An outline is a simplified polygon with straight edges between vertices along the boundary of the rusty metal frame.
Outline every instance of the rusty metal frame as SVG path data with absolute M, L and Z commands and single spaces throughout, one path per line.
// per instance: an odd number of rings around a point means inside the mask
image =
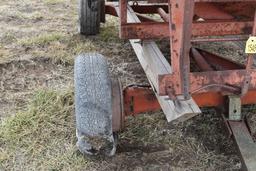
M 167 95 L 171 98 L 174 98 L 181 94 L 185 99 L 189 99 L 191 94 L 206 92 L 222 91 L 225 94 L 238 94 L 245 95 L 249 89 L 256 89 L 256 74 L 255 70 L 251 69 L 252 60 L 252 56 L 248 56 L 248 61 L 246 66 L 239 66 L 234 64 L 232 70 L 218 70 L 220 71 L 208 70 L 203 72 L 193 73 L 190 72 L 190 55 L 194 58 L 199 65 L 210 65 L 204 59 L 210 58 L 212 63 L 216 60 L 211 57 L 215 55 L 199 50 L 190 50 L 192 41 L 200 41 L 200 39 L 194 37 L 203 36 L 216 36 L 250 34 L 254 34 L 256 28 L 255 23 L 255 17 L 249 17 L 239 20 L 232 14 L 227 12 L 228 9 L 221 10 L 216 3 L 225 2 L 240 2 L 232 7 L 237 10 L 240 10 L 241 1 L 213 0 L 190 0 L 186 1 L 182 0 L 170 0 L 168 4 L 154 5 L 144 3 L 140 5 L 129 5 L 128 0 L 120 0 L 118 9 L 117 5 L 107 5 L 106 12 L 120 17 L 120 37 L 127 39 L 141 39 L 141 40 L 157 38 L 170 38 L 171 47 L 170 52 L 171 56 L 170 59 L 172 67 L 172 73 L 159 76 L 158 88 L 157 92 L 162 96 Z M 144 13 L 157 13 L 163 18 L 164 22 L 155 22 L 143 16 Z M 132 9 L 135 14 L 136 12 L 137 17 L 145 22 L 127 21 L 128 7 Z M 232 39 L 225 38 L 215 39 L 208 38 L 202 40 L 204 41 L 218 41 L 245 40 L 239 37 Z M 243 1 L 243 4 L 252 6 L 253 1 Z M 203 18 L 203 21 L 198 21 L 198 18 Z
M 127 22 L 127 6 L 130 6 L 126 0 L 120 0 L 120 6 L 119 10 L 120 18 L 120 37 L 127 39 L 142 39 L 165 38 L 171 37 L 170 42 L 171 40 L 171 62 L 173 70 L 173 73 L 164 75 L 159 75 L 159 89 L 158 91 L 160 95 L 168 95 L 171 97 L 175 97 L 178 95 L 183 95 L 185 99 L 189 99 L 191 94 L 196 92 L 213 91 L 217 91 L 225 89 L 226 92 L 235 93 L 239 93 L 239 87 L 242 90 L 241 95 L 245 95 L 249 88 L 255 89 L 256 80 L 250 80 L 255 78 L 255 71 L 250 68 L 252 59 L 250 56 L 245 70 L 225 71 L 209 71 L 197 73 L 190 73 L 189 68 L 190 64 L 189 60 L 190 48 L 193 41 L 193 37 L 200 36 L 216 36 L 250 34 L 250 33 L 254 34 L 255 27 L 254 25 L 255 21 L 251 17 L 242 20 L 238 20 L 232 15 L 219 9 L 216 4 L 213 5 L 209 2 L 236 2 L 234 1 L 224 1 L 218 0 L 204 1 L 200 0 L 178 1 L 173 0 L 168 2 L 168 9 L 162 5 L 141 5 L 131 6 L 134 12 L 138 11 L 142 13 L 158 13 L 164 20 L 164 22 Z M 204 21 L 198 21 L 198 18 L 203 17 Z M 233 7 L 239 9 L 240 4 Z M 245 3 L 251 3 L 253 2 L 242 1 Z M 203 41 L 211 41 L 211 39 L 207 39 Z M 195 2 L 204 2 L 200 3 L 195 4 Z M 210 15 L 209 12 L 215 13 Z M 225 41 L 225 39 L 221 39 L 221 41 Z M 193 17 L 195 14 L 198 17 Z M 149 11 L 146 10 L 148 6 Z M 207 7 L 208 12 L 205 11 Z M 235 40 L 242 40 L 238 38 Z M 241 87 L 243 83 L 243 89 Z M 168 11 L 170 11 L 168 16 Z
M 225 106 L 229 96 L 234 96 L 240 99 L 242 105 L 247 104 L 256 104 L 256 70 L 252 68 L 253 60 L 253 55 L 248 55 L 246 65 L 240 64 L 208 52 L 191 47 L 194 42 L 206 42 L 237 41 L 246 40 L 251 35 L 256 35 L 256 0 L 148 0 L 148 3 L 137 3 L 131 4 L 126 0 L 119 0 L 119 3 L 107 3 L 105 9 L 106 13 L 120 17 L 120 27 L 119 34 L 121 39 L 129 39 L 132 46 L 150 82 L 150 87 L 130 86 L 125 89 L 123 93 L 124 97 L 124 111 L 125 115 L 134 115 L 145 112 L 163 109 L 168 121 L 173 121 L 185 116 L 182 120 L 185 120 L 201 112 L 198 107 L 212 107 Z M 236 141 L 244 161 L 245 169 L 250 170 L 256 170 L 254 162 L 256 154 L 256 146 L 251 139 L 248 129 L 244 121 L 232 121 L 228 120 L 227 124 Z M 170 39 L 170 55 L 168 64 L 152 39 Z M 194 60 L 200 69 L 200 72 L 190 72 L 190 60 Z M 162 19 L 162 21 L 151 18 L 143 14 L 158 14 Z M 252 152 L 246 147 L 246 143 L 252 150 Z M 166 69 L 159 69 L 162 67 Z
M 119 9 L 114 6 L 107 5 L 106 12 L 117 16 L 119 13 L 120 19 L 120 37 L 126 39 L 142 39 L 167 38 L 171 37 L 171 50 L 170 48 L 173 73 L 166 75 L 159 75 L 159 91 L 160 95 L 168 95 L 172 94 L 172 98 L 178 95 L 184 95 L 184 99 L 189 99 L 189 94 L 193 93 L 196 91 L 207 91 L 203 88 L 208 87 L 212 90 L 218 90 L 225 84 L 233 85 L 234 81 L 236 86 L 241 87 L 241 81 L 243 81 L 242 95 L 246 94 L 248 88 L 255 88 L 254 79 L 251 86 L 249 82 L 248 78 L 254 78 L 255 72 L 250 69 L 252 57 L 249 57 L 247 69 L 243 71 L 225 71 L 194 73 L 190 73 L 189 68 L 190 63 L 189 60 L 189 50 L 193 41 L 200 41 L 200 39 L 195 39 L 195 37 L 202 36 L 218 36 L 231 35 L 254 34 L 255 27 L 253 18 L 249 17 L 245 19 L 239 20 L 225 10 L 219 10 L 217 2 L 240 2 L 232 7 L 238 10 L 241 2 L 239 1 L 215 0 L 198 0 L 180 1 L 170 0 L 168 5 L 152 5 L 148 4 L 136 5 L 129 5 L 127 0 L 120 0 L 120 5 Z M 144 22 L 128 22 L 127 17 L 128 6 L 137 13 L 137 16 L 142 20 L 147 20 Z M 142 16 L 145 13 L 158 13 L 164 20 L 164 22 L 154 22 L 147 18 Z M 217 41 L 244 40 L 244 38 L 238 38 L 240 37 L 232 39 L 201 39 L 201 41 Z M 221 80 L 230 80 L 230 82 L 222 83 L 213 81 L 221 77 Z M 242 1 L 246 5 L 251 5 L 254 1 Z M 236 87 L 230 89 L 232 93 L 237 93 Z M 238 76 L 239 80 L 233 80 L 233 75 Z M 198 18 L 203 18 L 205 21 L 198 21 Z M 200 78 L 202 83 L 200 84 L 196 82 Z M 211 3 L 215 1 L 215 5 Z M 170 86 L 172 90 L 168 89 Z M 246 74 L 245 78 L 242 77 Z

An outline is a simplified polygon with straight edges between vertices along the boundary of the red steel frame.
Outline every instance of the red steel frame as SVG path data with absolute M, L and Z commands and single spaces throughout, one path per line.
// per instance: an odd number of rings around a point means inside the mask
M 106 13 L 120 17 L 120 38 L 125 39 L 136 39 L 140 40 L 161 39 L 170 39 L 170 62 L 172 69 L 171 73 L 158 75 L 157 86 L 153 87 L 130 86 L 123 91 L 124 97 L 124 111 L 125 115 L 134 115 L 145 112 L 159 110 L 161 107 L 155 95 L 160 96 L 165 96 L 174 101 L 185 101 L 192 98 L 199 107 L 214 107 L 225 106 L 229 95 L 235 95 L 241 98 L 241 105 L 248 104 L 256 104 L 256 70 L 252 68 L 253 62 L 253 55 L 248 55 L 247 60 L 245 65 L 240 64 L 191 46 L 195 42 L 242 41 L 240 40 L 247 40 L 250 35 L 256 36 L 256 0 L 148 0 L 149 3 L 135 3 L 131 6 L 127 0 L 119 0 L 119 6 L 114 3 L 107 4 L 105 9 Z M 249 136 L 249 132 L 244 122 L 228 121 L 230 132 L 234 135 L 245 164 L 245 169 L 252 170 L 256 170 L 256 147 Z M 128 22 L 128 12 L 130 8 L 141 22 Z M 192 59 L 196 62 L 201 72 L 190 72 L 190 60 Z M 163 21 L 159 22 L 142 14 L 159 14 Z M 246 142 L 241 141 L 241 136 Z M 250 152 L 251 149 L 255 153 Z M 233 37 L 226 37 L 231 35 Z
M 170 59 L 172 67 L 172 74 L 159 75 L 159 90 L 157 90 L 161 96 L 167 95 L 173 99 L 179 95 L 183 95 L 184 99 L 188 99 L 192 96 L 197 97 L 201 96 L 206 97 L 234 94 L 240 95 L 245 103 L 256 103 L 256 98 L 252 101 L 256 88 L 256 70 L 251 68 L 253 55 L 248 55 L 246 66 L 239 64 L 209 53 L 199 49 L 191 48 L 191 43 L 195 42 L 226 41 L 237 41 L 247 39 L 249 35 L 255 35 L 256 31 L 255 18 L 256 0 L 168 0 L 168 4 L 163 4 L 153 5 L 149 4 L 131 5 L 131 7 L 138 15 L 142 22 L 140 23 L 127 23 L 127 10 L 128 2 L 125 0 L 120 0 L 119 12 L 115 6 L 110 4 L 106 6 L 106 12 L 116 16 L 120 12 L 120 37 L 124 39 L 153 39 L 170 38 Z M 190 56 L 202 67 L 202 72 L 190 72 Z M 139 14 L 152 14 L 157 13 L 163 18 L 164 22 L 157 22 Z M 207 36 L 224 36 L 227 35 L 239 35 L 238 37 L 228 38 L 210 38 Z M 211 67 L 217 64 L 223 68 L 216 70 Z M 235 15 L 242 15 L 243 19 L 237 19 Z M 216 101 L 211 103 L 214 106 L 221 103 Z M 208 106 L 199 101 L 199 106 Z M 153 0 L 150 2 L 164 2 L 161 0 Z M 198 18 L 203 18 L 203 21 L 198 20 Z

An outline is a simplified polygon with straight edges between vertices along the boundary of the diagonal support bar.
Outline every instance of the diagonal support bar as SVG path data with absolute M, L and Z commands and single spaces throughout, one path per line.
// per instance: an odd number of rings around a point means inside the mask
M 243 165 L 243 169 L 241 170 L 255 171 L 256 169 L 256 144 L 253 140 L 251 136 L 245 123 L 241 121 L 240 122 L 234 121 L 228 121 L 229 124 L 232 131 L 233 136 L 236 143 L 238 147 L 241 157 Z

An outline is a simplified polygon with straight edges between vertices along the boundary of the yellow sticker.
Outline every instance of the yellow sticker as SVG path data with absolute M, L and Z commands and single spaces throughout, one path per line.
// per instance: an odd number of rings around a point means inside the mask
M 253 54 L 256 53 L 256 37 L 252 36 L 247 40 L 245 49 L 245 53 L 249 54 Z

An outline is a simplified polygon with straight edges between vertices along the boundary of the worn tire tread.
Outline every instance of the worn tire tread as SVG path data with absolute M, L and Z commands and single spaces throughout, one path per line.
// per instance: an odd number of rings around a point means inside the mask
M 95 35 L 99 33 L 100 24 L 100 20 L 101 16 L 100 17 L 101 3 L 100 5 L 101 0 L 79 0 L 79 30 L 80 34 L 85 35 Z M 88 7 L 90 3 L 93 8 Z
M 98 134 L 105 134 L 109 135 L 112 134 L 112 123 L 111 88 L 111 81 L 109 73 L 106 59 L 102 55 L 93 53 L 86 53 L 88 54 L 83 54 L 77 57 L 75 63 L 75 93 L 76 115 L 77 129 L 83 133 L 91 135 Z M 94 123 L 97 121 L 99 123 Z

